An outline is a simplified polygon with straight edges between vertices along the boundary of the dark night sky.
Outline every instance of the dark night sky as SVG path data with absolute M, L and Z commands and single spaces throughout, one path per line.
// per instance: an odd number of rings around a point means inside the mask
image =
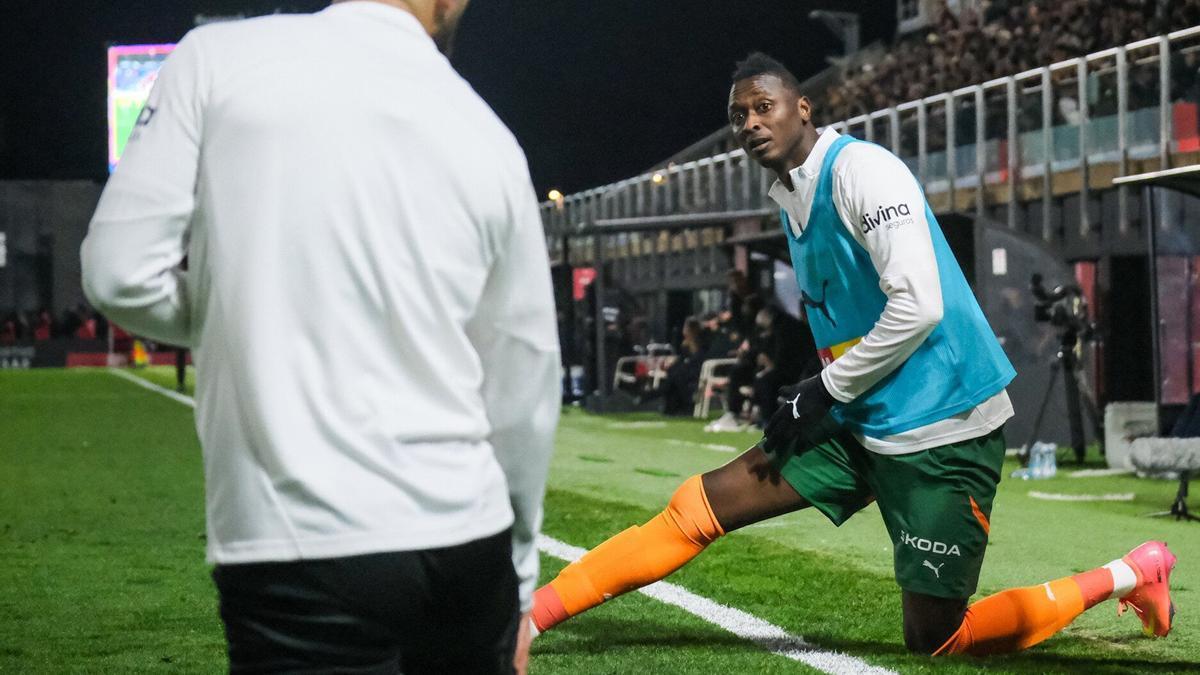
M 823 26 L 807 21 L 808 11 L 819 6 L 863 13 L 863 44 L 892 36 L 896 3 L 855 0 L 834 3 L 796 0 L 473 0 L 462 24 L 453 62 L 517 135 L 528 156 L 535 183 L 542 196 L 551 186 L 570 192 L 630 176 L 667 157 L 722 125 L 730 72 L 736 60 L 755 48 L 777 56 L 803 78 L 824 66 L 824 55 L 838 53 L 839 45 Z M 263 13 L 280 6 L 293 11 L 313 11 L 328 4 L 322 0 L 130 0 L 118 2 L 45 0 L 7 0 L 0 33 L 0 179 L 103 178 L 106 173 L 105 44 L 176 41 L 192 26 L 195 14 Z

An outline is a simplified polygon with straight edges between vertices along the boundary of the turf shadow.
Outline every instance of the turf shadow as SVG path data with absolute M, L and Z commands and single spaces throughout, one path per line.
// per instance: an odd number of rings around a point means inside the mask
M 745 647 L 754 644 L 714 626 L 681 626 L 677 624 L 651 620 L 630 621 L 626 618 L 617 618 L 589 615 L 565 623 L 535 640 L 532 649 L 532 654 L 598 654 L 622 647 L 688 648 Z

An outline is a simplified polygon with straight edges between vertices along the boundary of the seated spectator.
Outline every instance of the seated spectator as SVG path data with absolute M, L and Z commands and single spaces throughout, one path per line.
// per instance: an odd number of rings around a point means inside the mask
M 768 418 L 778 406 L 777 396 L 779 388 L 794 383 L 819 371 L 820 365 L 814 342 L 806 323 L 789 315 L 779 307 L 773 305 L 760 310 L 756 316 L 756 331 L 752 338 L 743 342 L 736 353 L 740 363 L 730 374 L 729 395 L 729 411 L 706 428 L 713 431 L 736 430 L 748 424 L 757 424 Z M 747 398 L 746 389 L 752 393 Z
M 83 320 L 75 333 L 76 338 L 88 340 L 92 340 L 97 338 L 96 321 L 94 317 L 89 316 Z
M 80 303 L 75 310 L 79 321 L 72 334 L 78 339 L 93 340 L 106 336 L 108 326 L 107 322 L 100 314 L 84 303 Z
M 728 303 L 724 316 L 732 337 L 735 342 L 746 339 L 752 334 L 755 315 L 762 306 L 761 296 L 751 285 L 747 276 L 741 269 L 731 269 L 726 273 L 728 296 Z
M 727 309 L 719 316 L 728 330 L 730 341 L 736 346 L 731 356 L 738 359 L 738 365 L 730 372 L 728 390 L 728 413 L 714 423 L 714 430 L 730 430 L 738 428 L 748 422 L 748 397 L 743 393 L 752 389 L 759 350 L 755 326 L 755 318 L 763 306 L 762 294 L 752 287 L 745 273 L 733 268 L 727 274 L 729 297 Z
M 806 324 L 776 306 L 768 306 L 759 312 L 756 320 L 761 348 L 754 380 L 752 401 L 755 419 L 760 424 L 772 414 L 778 406 L 778 391 L 781 387 L 795 383 L 820 371 L 820 365 L 814 341 Z
M 690 317 L 685 320 L 681 333 L 682 337 L 676 359 L 667 369 L 665 377 L 659 387 L 638 400 L 646 400 L 660 397 L 664 400 L 663 413 L 667 415 L 691 415 L 694 403 L 694 395 L 698 384 L 701 368 L 706 356 L 708 347 L 701 322 L 695 317 Z
M 738 345 L 736 344 L 732 330 L 728 324 L 721 321 L 718 312 L 708 312 L 701 319 L 701 323 L 707 345 L 705 359 L 727 359 L 736 355 Z
M 605 317 L 604 344 L 606 360 L 604 374 L 605 381 L 611 382 L 619 360 L 623 357 L 635 354 L 634 344 L 630 338 L 628 330 L 622 325 L 620 312 L 614 308 L 610 311 L 606 308 Z
M 15 313 L 10 313 L 0 324 L 0 344 L 7 345 L 13 345 L 19 338 L 18 325 Z
M 759 351 L 757 337 L 753 339 L 742 339 L 735 350 L 733 356 L 738 362 L 729 373 L 729 381 L 727 387 L 727 410 L 721 417 L 705 428 L 711 431 L 735 431 L 744 428 L 750 421 L 749 392 L 752 391 Z
M 73 336 L 82 324 L 82 319 L 77 310 L 69 309 L 63 312 L 61 321 L 59 322 L 60 334 L 66 336 Z
M 15 318 L 17 325 L 17 339 L 23 341 L 28 341 L 32 339 L 33 335 L 33 328 L 29 312 L 17 312 Z
M 44 309 L 38 315 L 33 330 L 33 336 L 35 341 L 45 341 L 51 339 L 53 332 L 52 319 L 49 311 Z

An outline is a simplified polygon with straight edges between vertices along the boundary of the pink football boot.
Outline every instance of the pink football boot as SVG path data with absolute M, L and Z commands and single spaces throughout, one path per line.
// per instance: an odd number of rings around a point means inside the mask
M 1137 582 L 1133 590 L 1118 600 L 1118 616 L 1127 608 L 1132 608 L 1143 624 L 1143 632 L 1149 637 L 1164 637 L 1169 633 L 1175 612 L 1169 591 L 1169 576 L 1176 563 L 1176 556 L 1168 550 L 1165 542 L 1149 541 L 1137 547 L 1121 559 L 1136 572 Z

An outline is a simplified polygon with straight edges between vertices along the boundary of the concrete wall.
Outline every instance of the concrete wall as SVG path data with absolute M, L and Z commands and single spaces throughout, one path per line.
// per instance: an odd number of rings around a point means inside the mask
M 103 187 L 97 181 L 0 181 L 0 231 L 5 234 L 7 253 L 4 267 L 0 267 L 0 310 L 32 311 L 47 305 L 57 314 L 84 300 L 81 286 L 79 249 Z

